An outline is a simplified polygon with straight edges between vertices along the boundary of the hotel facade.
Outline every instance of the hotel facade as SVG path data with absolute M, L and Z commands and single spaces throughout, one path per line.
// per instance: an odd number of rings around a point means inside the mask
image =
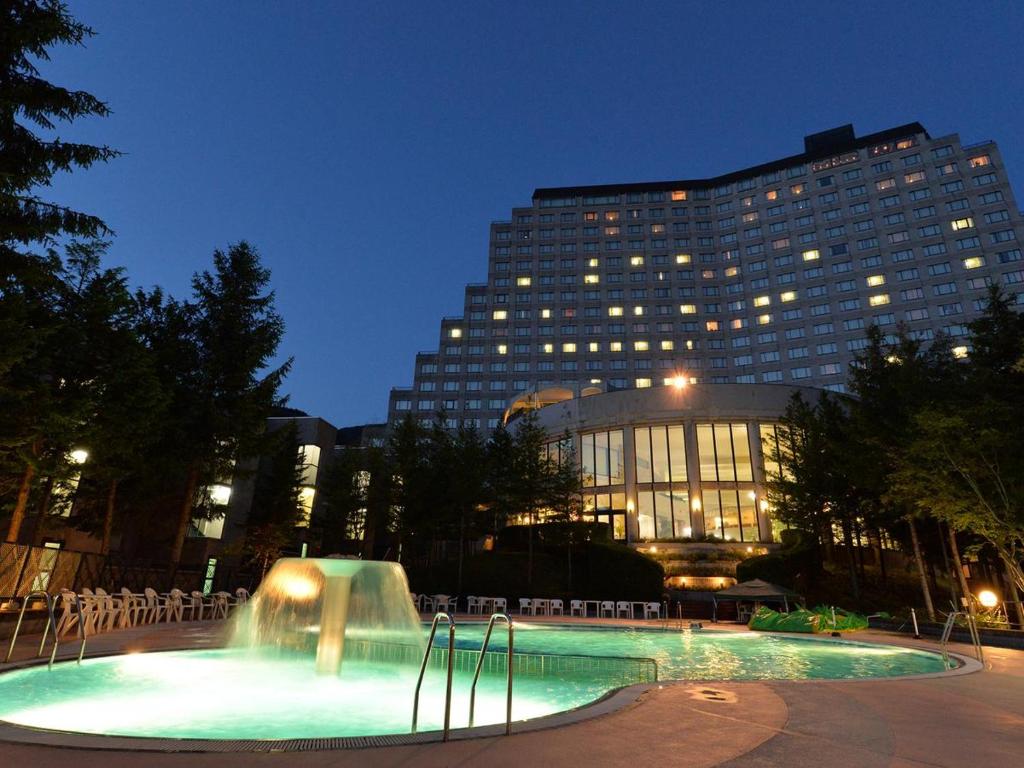
M 964 145 L 956 134 L 933 138 L 918 122 L 859 137 L 849 125 L 805 137 L 803 153 L 713 178 L 536 189 L 530 206 L 513 208 L 509 219 L 491 223 L 486 282 L 466 286 L 463 313 L 440 321 L 438 349 L 416 355 L 413 386 L 390 391 L 389 424 L 412 415 L 428 422 L 441 412 L 448 428 L 463 424 L 489 433 L 518 408 L 542 406 L 541 420 L 555 436 L 568 427 L 574 436 L 595 511 L 608 515 L 618 538 L 634 540 L 710 535 L 741 541 L 771 541 L 771 524 L 764 509 L 762 442 L 792 392 L 810 387 L 845 392 L 848 367 L 865 344 L 870 324 L 894 338 L 899 326 L 926 344 L 940 331 L 952 337 L 957 355 L 967 355 L 966 323 L 981 311 L 989 284 L 1002 283 L 1012 294 L 1024 280 L 1020 241 L 1024 228 L 998 148 L 992 140 Z

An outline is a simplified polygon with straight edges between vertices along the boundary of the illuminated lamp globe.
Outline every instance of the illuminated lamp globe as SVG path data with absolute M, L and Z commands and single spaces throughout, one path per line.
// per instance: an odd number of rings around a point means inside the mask
M 685 377 L 681 375 L 677 375 L 671 379 L 672 386 L 678 390 L 683 389 L 687 385 L 687 381 Z
M 89 454 L 85 449 L 76 449 L 70 452 L 70 460 L 75 464 L 81 465 L 87 461 Z
M 998 596 L 992 590 L 983 590 L 978 595 L 978 599 L 981 605 L 986 608 L 993 608 L 997 606 L 999 602 Z

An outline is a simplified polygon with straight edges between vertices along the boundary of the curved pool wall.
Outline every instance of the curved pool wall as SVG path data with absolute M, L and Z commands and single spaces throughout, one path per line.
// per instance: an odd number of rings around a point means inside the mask
M 381 658 L 346 659 L 340 677 L 322 675 L 300 654 L 227 648 L 210 651 L 174 651 L 87 659 L 80 667 L 70 663 L 22 669 L 0 675 L 0 721 L 33 728 L 136 737 L 144 745 L 147 739 L 293 740 L 409 734 L 417 664 L 408 663 L 414 653 L 394 661 Z M 656 663 L 658 679 L 746 680 L 878 678 L 940 673 L 946 668 L 939 655 L 893 646 L 750 633 L 684 632 L 644 629 L 517 624 L 513 718 L 519 722 L 583 707 L 628 684 L 650 680 Z M 495 633 L 478 689 L 475 724 L 504 722 L 505 686 L 503 638 Z M 457 637 L 451 727 L 467 726 L 469 685 L 483 630 L 481 624 L 460 624 Z M 447 650 L 441 647 L 432 654 L 421 693 L 420 730 L 440 729 L 443 716 L 443 674 Z

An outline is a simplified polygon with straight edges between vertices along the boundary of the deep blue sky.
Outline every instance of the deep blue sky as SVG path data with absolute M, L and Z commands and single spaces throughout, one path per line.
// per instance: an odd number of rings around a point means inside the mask
M 79 124 L 67 137 L 107 143 L 127 153 L 107 166 L 57 179 L 53 196 L 103 216 L 117 233 L 109 261 L 127 266 L 133 284 L 160 284 L 178 296 L 187 293 L 190 273 L 208 266 L 212 250 L 245 237 L 258 247 L 270 268 L 287 331 L 281 351 L 296 358 L 286 386 L 293 405 L 343 425 L 385 418 L 388 387 L 412 383 L 414 352 L 436 348 L 439 318 L 461 312 L 463 283 L 485 280 L 488 223 L 529 200 L 534 187 L 715 175 L 801 151 L 803 135 L 851 121 L 861 134 L 919 119 L 935 136 L 958 131 L 964 140 L 997 139 L 1019 194 L 1024 194 L 1023 3 L 877 2 L 552 3 L 300 2 L 139 3 L 72 1 L 72 12 L 99 33 L 84 48 L 59 50 L 43 72 L 64 86 L 88 89 L 109 103 L 114 116 Z

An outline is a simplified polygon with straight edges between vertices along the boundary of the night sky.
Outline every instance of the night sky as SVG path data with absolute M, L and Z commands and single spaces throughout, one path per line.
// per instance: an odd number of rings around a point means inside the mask
M 116 232 L 108 262 L 126 266 L 133 286 L 160 284 L 177 296 L 186 294 L 191 273 L 209 266 L 212 250 L 244 238 L 257 245 L 272 272 L 279 308 L 288 326 L 281 352 L 296 359 L 285 388 L 295 406 L 341 426 L 385 419 L 389 386 L 411 384 L 415 351 L 436 349 L 440 316 L 461 314 L 463 283 L 486 280 L 488 223 L 529 202 L 534 187 L 711 176 L 801 152 L 803 135 L 852 121 L 859 135 L 918 120 L 935 136 L 958 131 L 965 143 L 990 138 L 999 142 L 1018 196 L 1024 195 L 1024 3 L 875 2 L 599 3 L 251 2 L 175 3 L 79 1 L 70 3 L 71 12 L 98 32 L 85 49 L 59 49 L 43 74 L 63 86 L 89 90 L 110 104 L 114 116 L 75 125 L 64 137 L 112 145 L 127 154 L 107 166 L 58 178 L 50 197 L 103 216 Z

